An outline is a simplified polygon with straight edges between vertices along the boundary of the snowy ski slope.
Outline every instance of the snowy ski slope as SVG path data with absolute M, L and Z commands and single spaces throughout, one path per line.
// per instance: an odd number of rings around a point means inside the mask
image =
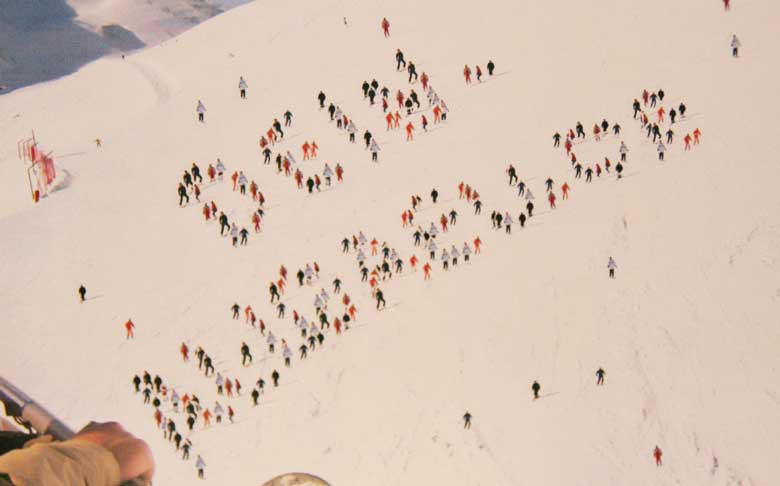
M 327 1 L 302 5 L 256 1 L 218 16 L 168 42 L 120 59 L 103 58 L 62 79 L 0 96 L 0 307 L 4 316 L 0 366 L 3 374 L 74 426 L 101 419 L 117 419 L 150 443 L 158 463 L 157 484 L 182 485 L 196 482 L 194 461 L 184 462 L 155 427 L 152 408 L 133 392 L 130 377 L 147 370 L 213 408 L 216 387 L 177 353 L 182 341 L 206 348 L 219 372 L 244 384 L 243 396 L 219 401 L 236 409 L 236 423 L 203 428 L 200 420 L 190 439 L 207 464 L 205 485 L 256 485 L 286 471 L 309 471 L 336 485 L 448 484 L 453 485 L 771 485 L 779 482 L 773 458 L 780 444 L 778 349 L 780 198 L 776 189 L 778 78 L 777 2 L 735 0 L 729 13 L 717 1 L 485 2 Z M 236 250 L 201 213 L 201 204 L 177 208 L 176 184 L 194 160 L 203 169 L 218 158 L 257 181 L 268 202 L 261 233 Z M 403 130 L 387 131 L 380 108 L 364 101 L 359 87 L 365 78 L 408 94 L 406 76 L 393 68 L 396 47 L 415 63 L 450 107 L 449 120 L 424 134 L 415 113 L 415 141 L 406 143 Z M 430 282 L 409 270 L 408 257 L 427 259 L 399 218 L 415 192 L 424 198 L 414 221 L 426 225 L 455 208 L 459 223 L 438 238 L 448 246 L 481 237 L 484 251 L 445 273 L 436 261 Z M 290 316 L 294 309 L 314 320 L 313 295 L 338 275 L 358 308 L 358 322 L 341 336 L 328 331 L 323 347 L 298 360 L 299 335 Z M 288 108 L 296 117 L 283 142 L 307 176 L 337 162 L 345 168 L 345 181 L 310 197 L 261 160 L 257 138 Z M 388 309 L 376 312 L 367 284 L 361 283 L 354 252 L 342 255 L 339 241 L 360 231 L 397 249 L 406 262 L 403 274 L 381 283 Z M 631 114 L 632 99 L 663 87 L 666 110 L 684 101 L 689 108 L 662 163 Z M 31 204 L 23 165 L 16 157 L 16 143 L 33 129 L 70 183 L 36 205 Z M 582 122 L 589 137 L 573 149 L 584 166 L 617 158 L 621 138 L 631 149 L 623 181 L 608 173 L 588 184 L 575 177 L 563 150 L 552 148 L 552 133 Z M 519 213 L 525 206 L 503 172 L 511 161 L 536 195 L 536 212 L 522 231 L 516 223 L 510 235 L 490 229 L 491 210 Z M 313 260 L 321 266 L 321 284 L 299 288 L 292 276 L 286 293 L 287 317 L 279 320 L 266 292 L 282 263 L 293 273 Z M 252 307 L 279 339 L 287 338 L 296 356 L 287 370 L 278 351 L 270 356 L 258 331 L 229 315 L 233 302 Z M 203 185 L 203 196 L 249 229 L 252 201 L 233 192 L 227 181 Z M 360 130 L 354 146 L 317 107 L 320 88 L 352 118 Z M 497 74 L 481 84 L 464 85 L 463 64 L 484 66 L 493 59 Z M 485 205 L 480 217 L 456 193 L 460 180 L 477 188 Z M 594 141 L 589 128 L 604 118 L 623 127 L 623 136 Z M 378 165 L 360 143 L 365 128 L 377 136 L 382 148 Z M 321 149 L 317 160 L 301 162 L 300 145 L 314 138 Z M 268 384 L 257 408 L 251 407 L 250 387 L 262 375 Z M 699 127 L 703 143 L 684 153 L 682 137 Z M 548 209 L 543 181 L 554 178 L 558 209 Z M 249 343 L 256 362 L 242 368 L 239 350 L 242 341 Z M 735 32 L 743 43 L 740 59 L 732 59 L 728 41 Z M 135 340 L 125 341 L 122 324 L 131 317 L 137 326 Z M 664 467 L 656 467 L 651 454 L 656 444 L 664 450 Z M 238 99 L 238 76 L 249 82 L 248 100 Z M 385 40 L 378 25 L 384 15 L 391 21 L 391 37 Z M 196 100 L 207 105 L 206 123 L 196 122 Z M 89 290 L 89 302 L 78 304 L 76 290 L 82 282 Z M 607 278 L 607 257 L 617 260 L 617 279 Z M 595 371 L 606 369 L 606 386 L 595 387 Z M 530 386 L 538 379 L 543 398 L 533 401 Z M 572 185 L 570 200 L 561 201 L 560 184 Z M 471 411 L 474 426 L 464 431 L 461 416 Z M 274 368 L 281 372 L 280 388 L 269 386 Z M 428 195 L 434 186 L 442 195 L 434 207 Z M 183 415 L 172 415 L 182 431 Z

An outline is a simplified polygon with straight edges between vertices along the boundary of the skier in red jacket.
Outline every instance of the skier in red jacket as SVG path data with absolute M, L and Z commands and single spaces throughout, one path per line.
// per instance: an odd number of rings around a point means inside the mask
M 409 141 L 413 141 L 413 135 L 414 127 L 411 121 L 406 126 L 406 133 L 407 135 L 406 140 Z
M 209 221 L 210 219 L 211 213 L 210 208 L 208 204 L 204 204 L 203 213 L 206 221 Z
M 126 339 L 129 339 L 134 338 L 134 334 L 133 330 L 135 327 L 135 325 L 130 318 L 125 324 L 126 334 Z
M 569 183 L 564 183 L 561 188 L 562 189 L 563 199 L 568 199 L 568 192 L 570 188 L 568 184 Z
M 302 146 L 303 156 L 303 160 L 309 160 L 310 156 L 309 151 L 311 147 L 307 140 Z
M 389 37 L 390 35 L 389 30 L 390 26 L 389 21 L 385 18 L 382 19 L 381 26 L 383 31 L 384 37 Z
M 656 466 L 661 466 L 662 464 L 662 456 L 663 454 L 661 449 L 657 446 L 656 446 L 653 453 L 654 459 L 655 457 Z
M 343 178 L 344 170 L 342 166 L 341 165 L 337 163 L 335 168 L 335 172 L 337 177 L 337 181 L 339 182 L 343 182 Z
M 475 249 L 475 254 L 479 254 L 481 251 L 481 245 L 482 243 L 480 238 L 478 237 L 476 237 L 473 242 Z
M 428 84 L 429 78 L 428 76 L 424 71 L 421 76 L 421 80 L 422 86 L 424 92 L 427 91 Z
M 693 133 L 694 139 L 694 145 L 695 145 L 699 144 L 701 133 L 700 129 L 698 128 L 696 128 Z
M 466 84 L 471 84 L 471 69 L 467 66 L 469 65 L 465 65 L 463 72 Z
M 462 199 L 464 196 L 464 186 L 465 188 L 464 182 L 461 181 L 458 186 L 459 194 L 459 199 Z
M 429 262 L 425 262 L 427 263 L 423 266 L 424 276 L 424 280 L 429 280 L 430 278 L 430 272 L 432 267 L 431 266 Z
M 388 113 L 385 117 L 387 124 L 386 131 L 388 131 L 392 129 L 394 124 L 394 118 L 392 113 Z
M 188 355 L 189 349 L 186 344 L 186 343 L 183 342 L 180 347 L 180 351 L 185 362 L 189 360 Z
M 554 193 L 552 192 L 551 191 L 548 197 L 548 200 L 551 208 L 555 208 L 556 207 L 555 205 L 556 197 Z
M 252 222 L 254 225 L 254 230 L 256 233 L 260 232 L 260 223 L 261 221 L 258 212 L 254 212 L 252 218 Z

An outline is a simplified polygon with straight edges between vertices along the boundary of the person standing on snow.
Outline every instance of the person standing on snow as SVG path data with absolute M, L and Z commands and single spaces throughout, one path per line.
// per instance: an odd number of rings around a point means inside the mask
M 596 373 L 597 379 L 597 386 L 600 386 L 604 384 L 604 379 L 605 371 L 601 368 L 599 368 Z
M 617 267 L 616 263 L 612 257 L 610 256 L 608 260 L 608 263 L 607 267 L 609 271 L 609 277 L 613 279 L 615 278 L 615 271 Z
M 736 58 L 737 56 L 738 58 L 738 51 L 741 44 L 736 35 L 734 33 L 732 39 L 730 43 L 732 50 L 732 56 Z
M 625 163 L 628 151 L 629 151 L 624 141 L 621 141 L 620 148 L 619 146 L 620 160 Z
M 240 97 L 243 99 L 247 98 L 246 97 L 246 91 L 248 88 L 248 86 L 246 82 L 242 76 L 240 76 L 239 84 L 238 85 L 240 92 Z
M 189 203 L 189 197 L 187 193 L 186 187 L 180 181 L 177 191 L 180 199 L 179 204 L 180 207 L 187 204 Z M 185 198 L 186 200 L 186 204 L 184 202 Z
M 471 425 L 471 421 L 472 415 L 467 411 L 464 415 L 463 417 L 464 421 L 464 429 L 470 429 Z
M 666 148 L 662 141 L 659 141 L 658 145 L 657 146 L 658 157 L 660 161 L 664 161 L 664 154 L 666 150 Z
M 200 479 L 204 479 L 204 472 L 206 465 L 205 461 L 203 459 L 200 455 L 197 455 L 197 458 L 195 466 L 197 470 L 198 478 Z
M 536 381 L 534 381 L 532 385 L 532 389 L 534 396 L 534 400 L 538 399 L 539 398 L 540 384 Z
M 377 139 L 372 139 L 370 143 L 370 145 L 369 149 L 371 153 L 372 161 L 374 162 L 378 162 L 378 152 L 381 150 L 376 140 Z
M 381 24 L 381 25 L 383 32 L 385 38 L 389 37 L 390 35 L 389 31 L 390 25 L 389 21 L 385 18 L 383 18 Z
M 206 109 L 204 105 L 201 100 L 198 100 L 198 105 L 197 103 L 196 111 L 198 115 L 198 121 L 200 122 L 204 122 L 204 120 Z
M 661 450 L 657 445 L 653 451 L 653 455 L 655 459 L 656 465 L 657 466 L 662 466 L 662 456 L 663 454 Z
M 87 291 L 87 289 L 82 285 L 81 285 L 78 290 L 78 291 L 80 298 L 80 302 L 84 302 Z

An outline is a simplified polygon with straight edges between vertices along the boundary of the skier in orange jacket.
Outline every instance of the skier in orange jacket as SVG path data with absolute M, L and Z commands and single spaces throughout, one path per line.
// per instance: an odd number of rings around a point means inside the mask
M 316 142 L 316 141 L 313 140 L 311 143 L 311 158 L 317 158 L 318 154 L 318 150 L 319 148 Z
M 203 413 L 204 424 L 206 427 L 210 426 L 210 420 L 212 416 L 211 411 L 210 413 L 209 409 L 205 409 L 205 411 Z
M 407 135 L 406 140 L 409 141 L 413 141 L 413 135 L 414 127 L 411 121 L 406 126 L 406 131 Z
M 311 147 L 307 140 L 302 146 L 303 154 L 303 160 L 309 160 L 310 156 L 309 151 Z
M 433 110 L 434 118 L 434 124 L 440 123 L 441 119 L 441 112 L 442 114 L 441 108 L 437 105 L 436 105 Z
M 564 183 L 561 188 L 562 189 L 563 199 L 568 199 L 568 192 L 570 188 L 568 184 L 569 183 Z
M 428 75 L 424 72 L 423 72 L 420 79 L 421 79 L 422 87 L 424 92 L 427 91 L 428 83 L 429 79 Z
M 394 115 L 394 123 L 393 128 L 400 128 L 400 124 L 401 116 L 399 112 L 397 110 Z
M 231 175 L 231 179 L 233 183 L 233 191 L 236 191 L 237 189 L 238 172 L 234 172 L 232 176 Z
M 418 261 L 418 260 L 415 254 L 410 259 L 410 265 L 413 270 L 416 271 L 416 265 Z
M 129 339 L 134 338 L 133 328 L 134 330 L 135 326 L 131 319 L 127 319 L 129 320 L 125 323 L 126 335 L 126 339 Z
M 701 133 L 702 132 L 698 129 L 700 128 L 696 128 L 693 133 L 694 139 L 694 145 L 695 145 L 699 144 Z
M 431 266 L 429 262 L 425 262 L 427 263 L 423 266 L 424 276 L 424 280 L 429 280 L 430 278 L 430 272 L 432 267 Z
M 387 131 L 391 130 L 393 128 L 393 124 L 394 118 L 392 113 L 388 113 L 385 117 L 387 123 L 386 130 Z
M 404 228 L 408 226 L 408 212 L 406 211 L 405 210 L 402 214 L 402 227 L 404 227 Z
M 357 310 L 354 304 L 349 307 L 348 312 L 350 316 L 350 318 L 354 321 L 356 321 L 356 314 Z
M 479 254 L 481 251 L 481 245 L 482 243 L 480 238 L 478 237 L 476 237 L 473 242 L 475 249 L 475 254 Z
M 465 188 L 464 182 L 461 181 L 458 186 L 459 194 L 459 199 L 462 199 L 464 196 L 464 186 Z
M 467 66 L 469 65 L 465 65 L 463 72 L 466 84 L 471 84 L 471 69 Z
M 662 456 L 663 454 L 661 450 L 658 446 L 656 446 L 653 453 L 654 459 L 655 457 L 656 466 L 661 466 L 662 464 Z

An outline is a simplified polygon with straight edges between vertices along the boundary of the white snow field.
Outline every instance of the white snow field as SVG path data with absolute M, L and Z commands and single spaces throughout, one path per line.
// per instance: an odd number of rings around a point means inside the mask
M 335 485 L 775 485 L 780 479 L 775 462 L 780 444 L 780 328 L 780 193 L 777 189 L 778 124 L 777 2 L 736 0 L 728 13 L 717 0 L 484 2 L 327 0 L 322 2 L 253 2 L 212 19 L 161 46 L 91 63 L 69 77 L 0 96 L 0 307 L 3 317 L 0 371 L 75 428 L 93 420 L 118 420 L 151 444 L 157 463 L 156 485 L 197 485 L 194 455 L 206 460 L 205 485 L 257 485 L 285 472 L 310 472 Z M 213 221 L 204 223 L 200 203 L 178 208 L 177 185 L 193 161 L 203 170 L 218 158 L 256 181 L 267 200 L 262 232 L 235 249 Z M 181 393 L 196 393 L 209 408 L 217 400 L 236 409 L 236 424 L 195 425 L 192 459 L 186 463 L 156 428 L 152 410 L 132 388 L 131 377 L 147 369 Z M 395 71 L 396 47 L 426 73 L 449 107 L 449 119 L 423 134 L 417 112 L 415 140 L 407 143 L 402 129 L 387 132 L 380 106 L 370 107 L 359 89 L 364 79 L 409 93 L 406 75 Z M 293 309 L 314 321 L 313 295 L 338 275 L 358 308 L 358 321 L 340 336 L 327 330 L 324 344 L 300 361 Z M 483 252 L 445 272 L 436 260 L 430 281 L 422 281 L 427 252 L 412 245 L 412 229 L 401 227 L 401 216 L 414 192 L 424 197 L 414 222 L 426 225 L 455 208 L 459 223 L 436 239 L 441 247 L 482 238 Z M 279 148 L 292 151 L 307 178 L 326 163 L 345 167 L 345 181 L 311 196 L 262 161 L 257 138 L 289 107 L 295 118 Z M 339 241 L 360 231 L 399 250 L 405 272 L 381 283 L 388 309 L 376 312 L 368 285 L 361 282 L 354 251 L 342 255 Z M 631 112 L 632 99 L 663 87 L 666 111 L 684 101 L 689 112 L 674 124 L 675 138 L 662 163 Z M 36 204 L 31 203 L 24 166 L 16 157 L 16 142 L 34 131 L 70 184 Z M 562 148 L 552 148 L 552 134 L 572 127 L 580 120 L 589 136 L 573 149 L 586 168 L 609 157 L 614 169 L 588 184 L 575 176 Z M 524 229 L 515 224 L 510 235 L 490 229 L 491 210 L 510 211 L 515 220 L 525 205 L 503 172 L 511 161 L 534 192 L 537 210 Z M 177 351 L 182 341 L 211 355 L 218 372 L 243 384 L 242 397 L 227 398 Z M 250 230 L 251 199 L 233 192 L 229 178 L 203 187 L 203 196 Z M 288 370 L 279 351 L 270 355 L 258 330 L 230 315 L 233 302 L 252 307 L 279 339 L 286 338 L 295 355 Z M 316 104 L 320 88 L 355 121 L 360 131 L 354 146 Z M 282 263 L 290 270 L 286 319 L 278 319 L 267 292 Z M 321 266 L 321 283 L 299 288 L 293 274 L 313 260 Z M 481 217 L 457 194 L 460 180 L 478 189 L 484 204 Z M 604 118 L 623 127 L 623 133 L 594 142 L 591 127 Z M 361 144 L 365 128 L 377 136 L 383 150 L 376 165 Z M 621 138 L 630 148 L 624 179 L 617 181 L 614 170 Z M 461 73 L 465 64 L 485 70 L 485 82 L 466 86 Z M 321 149 L 317 160 L 302 162 L 300 145 L 314 138 Z M 261 375 L 268 384 L 255 409 L 248 393 Z M 552 176 L 559 207 L 549 210 L 543 184 Z M 698 127 L 703 140 L 686 153 L 681 139 Z M 241 367 L 240 342 L 250 344 L 255 364 Z M 735 32 L 743 43 L 739 59 L 732 58 L 728 41 Z M 200 98 L 208 109 L 204 124 L 196 122 L 195 105 Z M 123 324 L 130 317 L 136 325 L 136 339 L 126 341 Z M 248 100 L 238 97 L 239 75 L 249 82 Z M 616 279 L 608 279 L 606 264 L 611 255 L 618 264 Z M 383 15 L 392 22 L 389 40 L 379 30 Z M 184 431 L 184 415 L 161 408 Z M 651 457 L 656 444 L 664 451 L 662 468 Z M 327 315 L 340 315 L 344 308 L 333 298 Z M 76 291 L 83 283 L 90 300 L 80 305 Z M 606 369 L 606 385 L 597 388 L 595 371 Z M 532 381 L 541 383 L 541 399 L 532 400 Z M 462 415 L 473 413 L 473 428 L 464 431 Z M 484 64 L 494 60 L 497 74 L 489 79 Z M 428 195 L 434 186 L 442 194 L 434 207 Z M 270 384 L 274 368 L 282 374 L 278 389 Z M 408 267 L 412 253 L 421 260 L 416 273 Z M 572 187 L 568 201 L 559 192 L 564 181 Z M 419 81 L 413 87 L 427 106 Z

